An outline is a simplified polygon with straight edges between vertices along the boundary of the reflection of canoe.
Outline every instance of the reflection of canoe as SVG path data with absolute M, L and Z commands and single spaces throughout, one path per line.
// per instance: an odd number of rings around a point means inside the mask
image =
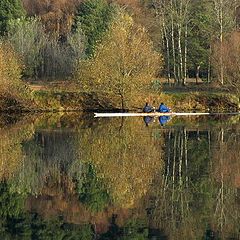
M 226 114 L 235 115 L 240 113 L 203 113 L 205 112 L 199 113 L 190 113 L 192 112 L 180 113 L 173 112 L 165 113 L 156 112 L 150 113 L 135 113 L 127 112 L 125 113 L 94 113 L 94 117 L 137 117 L 150 116 L 154 117 L 163 116 L 193 116 L 210 115 L 219 115 Z

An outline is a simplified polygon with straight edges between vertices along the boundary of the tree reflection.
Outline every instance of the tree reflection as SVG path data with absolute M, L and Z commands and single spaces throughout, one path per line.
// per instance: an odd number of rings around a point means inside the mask
M 215 181 L 216 179 L 216 184 L 217 194 L 215 198 L 216 200 L 214 216 L 216 229 L 217 227 L 221 233 L 223 238 L 226 238 L 230 236 L 234 233 L 233 237 L 239 238 L 239 235 L 235 235 L 239 230 L 240 214 L 239 216 L 240 207 L 238 199 L 240 195 L 238 190 L 240 186 L 239 182 L 240 176 L 240 138 L 239 129 L 235 128 L 220 128 L 214 136 L 216 140 L 214 143 L 213 156 L 213 166 L 212 174 Z
M 18 171 L 19 167 L 23 164 L 25 157 L 25 153 L 24 153 L 22 144 L 32 138 L 34 132 L 33 131 L 33 126 L 30 124 L 26 124 L 22 122 L 13 125 L 7 126 L 0 128 L 0 137 L 1 135 L 0 142 L 0 180 L 2 180 L 10 178 Z
M 238 198 L 237 183 L 240 170 L 239 167 L 239 130 L 228 129 L 223 126 L 220 128 L 208 128 L 203 130 L 195 129 L 191 130 L 184 127 L 177 128 L 169 130 L 165 135 L 166 146 L 165 151 L 165 160 L 166 164 L 164 178 L 156 179 L 152 189 L 149 193 L 146 202 L 150 210 L 150 226 L 159 229 L 163 228 L 171 239 L 194 239 L 198 238 L 215 239 L 220 237 L 224 239 L 231 237 L 238 238 L 239 220 L 239 203 L 235 200 Z M 153 199 L 151 205 L 149 199 Z
M 97 176 L 104 181 L 107 188 L 115 205 L 125 207 L 133 207 L 147 192 L 154 178 L 161 170 L 163 164 L 162 159 L 162 139 L 154 139 L 151 133 L 146 129 L 142 125 L 141 119 L 125 119 L 125 122 L 121 119 L 113 119 L 105 123 L 100 124 L 93 128 L 86 129 L 82 135 L 80 132 L 80 144 L 85 147 L 81 149 L 81 159 L 94 165 L 96 169 Z
M 0 189 L 0 239 L 17 239 L 19 233 L 19 239 L 44 238 L 55 236 L 63 236 L 75 239 L 144 239 L 148 238 L 191 239 L 216 239 L 239 238 L 240 194 L 240 166 L 239 162 L 240 148 L 240 131 L 238 123 L 211 122 L 201 125 L 200 121 L 190 122 L 172 121 L 162 129 L 157 122 L 146 128 L 140 118 L 126 118 L 102 119 L 95 121 L 77 120 L 64 122 L 62 116 L 15 122 L 1 128 L 0 151 L 1 174 Z

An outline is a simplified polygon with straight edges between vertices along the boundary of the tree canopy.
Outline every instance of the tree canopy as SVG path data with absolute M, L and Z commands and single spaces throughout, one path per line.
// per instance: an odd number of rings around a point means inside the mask
M 80 4 L 76 14 L 74 28 L 75 30 L 79 24 L 84 33 L 87 39 L 86 54 L 89 55 L 93 54 L 96 43 L 101 40 L 109 25 L 113 17 L 114 9 L 114 5 L 108 4 L 109 3 L 105 0 L 88 0 Z
M 25 16 L 26 13 L 25 12 L 24 8 L 23 8 L 21 0 L 1 0 L 0 3 L 0 35 L 3 35 L 7 30 L 9 20 L 14 19 L 21 18 L 19 17 Z
M 138 93 L 149 86 L 156 73 L 159 72 L 161 65 L 161 55 L 153 50 L 153 44 L 144 28 L 135 24 L 130 16 L 121 12 L 116 18 L 110 26 L 109 30 L 103 40 L 96 48 L 96 52 L 93 58 L 79 62 L 77 67 L 76 76 L 80 83 L 81 90 L 110 93 L 118 96 L 121 101 L 121 108 L 124 109 L 134 93 Z

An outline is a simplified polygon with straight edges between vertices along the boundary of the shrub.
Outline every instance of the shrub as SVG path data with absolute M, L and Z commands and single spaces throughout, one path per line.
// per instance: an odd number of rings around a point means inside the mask
M 2 42 L 0 42 L 0 97 L 3 98 L 14 99 L 18 101 L 18 102 L 22 102 L 30 99 L 30 91 L 26 84 L 21 80 L 22 65 L 21 64 L 17 56 L 10 45 Z

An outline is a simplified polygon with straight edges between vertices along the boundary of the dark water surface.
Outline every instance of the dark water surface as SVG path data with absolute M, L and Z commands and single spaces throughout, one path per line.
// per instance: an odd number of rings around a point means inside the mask
M 238 116 L 205 117 L 161 119 L 126 118 L 96 119 L 91 116 L 75 114 L 50 114 L 35 116 L 0 116 L 0 239 L 81 239 L 85 240 L 96 239 L 122 239 L 126 240 L 159 239 L 240 239 L 240 122 Z

